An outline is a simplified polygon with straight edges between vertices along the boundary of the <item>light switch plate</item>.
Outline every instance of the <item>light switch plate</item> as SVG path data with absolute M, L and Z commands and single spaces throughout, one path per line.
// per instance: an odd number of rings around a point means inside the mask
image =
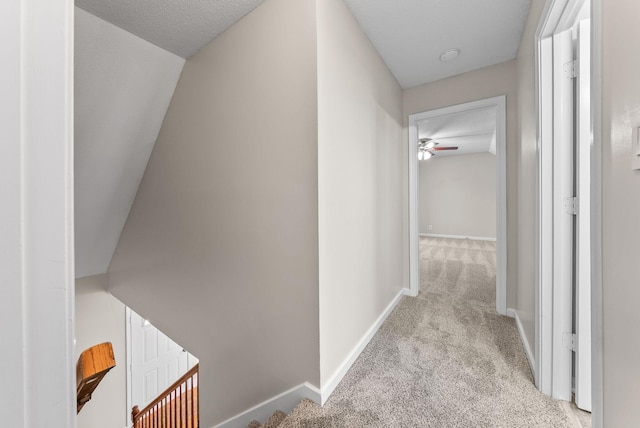
M 640 170 L 640 126 L 634 129 L 634 134 L 632 140 L 632 169 L 635 170 Z

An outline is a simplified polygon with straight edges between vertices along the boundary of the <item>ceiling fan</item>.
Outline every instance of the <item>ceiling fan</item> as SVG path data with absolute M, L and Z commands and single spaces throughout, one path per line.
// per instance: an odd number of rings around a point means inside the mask
M 439 146 L 439 143 L 430 138 L 420 138 L 418 146 L 418 160 L 424 160 L 429 159 L 434 156 L 435 156 L 437 151 L 458 150 L 458 146 Z

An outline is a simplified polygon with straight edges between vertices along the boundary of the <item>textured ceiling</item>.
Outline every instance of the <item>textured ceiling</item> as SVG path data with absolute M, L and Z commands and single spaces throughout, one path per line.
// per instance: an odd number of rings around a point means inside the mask
M 430 138 L 439 143 L 439 147 L 448 146 L 458 146 L 458 150 L 452 151 L 438 151 L 436 156 L 441 157 L 477 153 L 490 152 L 495 153 L 496 107 L 489 107 L 434 117 L 423 121 L 418 124 L 418 132 L 419 138 Z
M 407 88 L 506 61 L 515 58 L 531 0 L 344 0 L 353 14 L 402 87 Z M 89 12 L 183 58 L 189 58 L 210 41 L 259 5 L 262 0 L 77 0 L 76 5 Z M 440 52 L 452 48 L 460 49 L 460 56 L 453 61 L 444 63 L 439 60 Z
M 344 0 L 357 20 L 402 87 L 406 88 L 452 76 L 509 60 L 516 56 L 531 0 Z M 439 60 L 440 53 L 449 48 L 460 49 L 460 56 L 453 61 L 444 63 Z
M 77 6 L 155 45 L 184 58 L 189 58 L 205 45 L 259 5 L 264 0 L 76 0 Z

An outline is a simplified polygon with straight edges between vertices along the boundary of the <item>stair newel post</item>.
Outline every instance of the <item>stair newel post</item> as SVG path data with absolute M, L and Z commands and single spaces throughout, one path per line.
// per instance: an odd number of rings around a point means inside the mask
M 136 405 L 132 408 L 131 415 L 133 426 L 133 428 L 136 428 L 136 418 L 137 416 L 140 412 L 139 407 Z

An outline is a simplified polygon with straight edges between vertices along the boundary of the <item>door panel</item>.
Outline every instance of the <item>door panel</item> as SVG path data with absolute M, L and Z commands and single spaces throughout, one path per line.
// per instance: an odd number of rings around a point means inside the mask
M 156 329 L 150 328 L 146 328 L 142 325 L 144 340 L 144 348 L 143 363 L 150 363 L 158 358 L 158 333 Z M 141 323 L 145 320 L 140 319 Z
M 575 367 L 575 387 L 576 405 L 583 410 L 591 411 L 591 259 L 590 215 L 591 203 L 591 173 L 591 152 L 590 59 L 590 20 L 583 20 L 578 25 L 577 64 L 578 73 L 577 88 L 577 156 L 576 160 L 577 170 L 577 185 L 578 207 L 576 231 L 576 344 Z
M 573 329 L 573 290 L 574 242 L 573 238 L 574 216 L 570 209 L 574 194 L 574 81 L 572 71 L 574 55 L 572 29 L 553 35 L 554 99 L 553 178 L 554 182 L 553 229 L 554 252 L 553 257 L 553 309 L 554 316 L 552 397 L 570 402 L 572 395 L 572 380 L 573 357 L 570 340 Z
M 159 381 L 158 377 L 158 371 L 156 368 L 144 373 L 144 379 L 142 396 L 144 397 L 143 401 L 144 405 L 145 405 L 156 397 L 158 392 L 158 385 Z

